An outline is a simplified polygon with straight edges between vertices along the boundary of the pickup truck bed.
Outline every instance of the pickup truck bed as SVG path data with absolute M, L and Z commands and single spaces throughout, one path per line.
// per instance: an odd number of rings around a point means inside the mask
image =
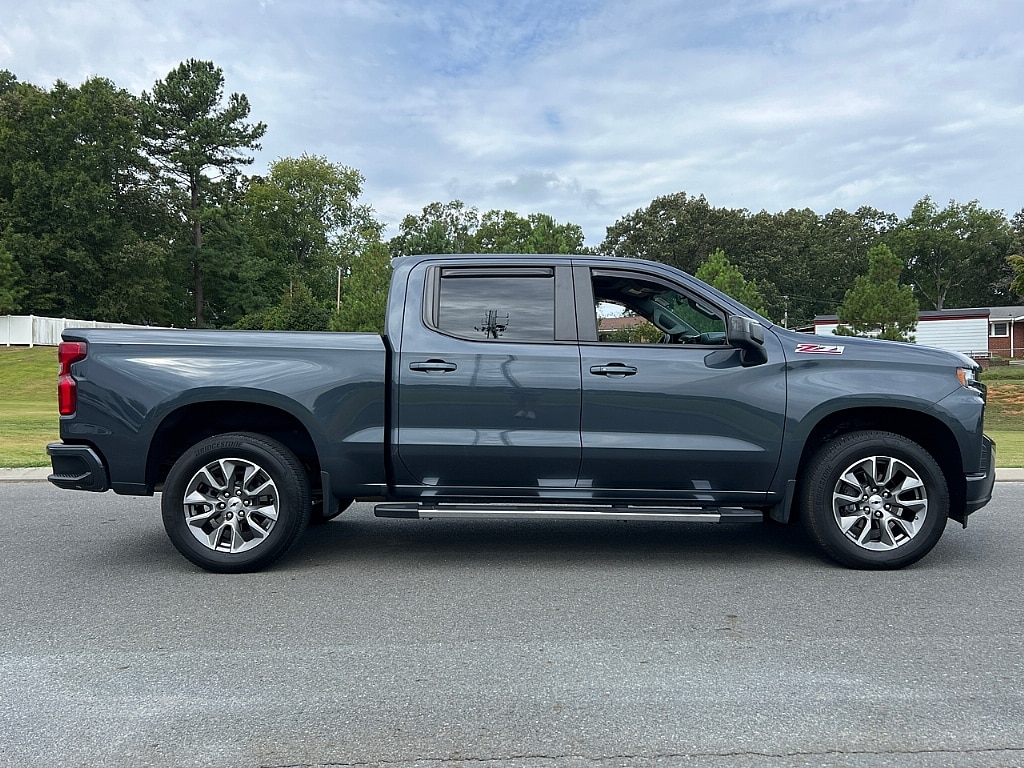
M 156 330 L 81 330 L 65 331 L 64 341 L 87 343 L 88 356 L 74 365 L 78 396 L 75 418 L 62 420 L 63 447 L 53 447 L 55 483 L 73 488 L 84 482 L 93 490 L 150 495 L 160 486 L 174 457 L 203 438 L 238 429 L 252 430 L 286 443 L 296 452 L 351 478 L 344 491 L 355 496 L 381 494 L 385 487 L 385 385 L 386 351 L 383 339 L 375 334 Z M 99 469 L 80 481 L 69 479 L 82 477 L 85 447 L 102 457 Z

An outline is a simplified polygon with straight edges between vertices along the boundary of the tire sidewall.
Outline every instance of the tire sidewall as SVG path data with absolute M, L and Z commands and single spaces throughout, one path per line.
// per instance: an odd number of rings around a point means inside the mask
M 173 466 L 167 477 L 161 499 L 162 514 L 165 530 L 178 551 L 190 561 L 206 570 L 225 573 L 253 571 L 265 567 L 280 557 L 296 540 L 308 523 L 310 506 L 308 482 L 295 455 L 280 443 L 258 435 L 239 433 L 212 437 L 202 441 L 185 452 Z M 185 517 L 183 500 L 186 487 L 201 468 L 212 462 L 224 458 L 247 459 L 262 468 L 273 480 L 277 488 L 279 508 L 277 521 L 265 540 L 251 549 L 240 553 L 218 552 L 203 545 L 191 532 Z
M 822 446 L 809 463 L 803 485 L 801 514 L 806 531 L 827 555 L 847 566 L 868 569 L 892 569 L 904 567 L 924 557 L 937 543 L 946 525 L 949 511 L 949 493 L 946 481 L 938 464 L 928 452 L 915 442 L 893 433 L 871 431 L 852 433 L 838 438 Z M 833 509 L 833 494 L 842 473 L 855 462 L 871 456 L 886 456 L 905 462 L 918 474 L 924 485 L 928 503 L 926 519 L 921 529 L 912 540 L 892 550 L 874 551 L 862 548 L 848 538 L 837 525 Z

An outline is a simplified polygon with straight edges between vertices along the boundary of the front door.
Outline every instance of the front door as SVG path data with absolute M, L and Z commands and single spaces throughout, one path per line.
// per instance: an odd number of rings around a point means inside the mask
M 738 349 L 729 348 L 725 338 L 725 312 L 691 290 L 651 276 L 625 271 L 580 269 L 577 275 L 588 274 L 599 323 L 604 326 L 593 341 L 581 341 L 583 456 L 579 484 L 600 495 L 608 490 L 612 497 L 647 497 L 661 494 L 698 503 L 756 503 L 763 500 L 778 466 L 783 438 L 786 391 L 783 353 L 775 337 L 766 332 L 769 362 L 744 368 Z

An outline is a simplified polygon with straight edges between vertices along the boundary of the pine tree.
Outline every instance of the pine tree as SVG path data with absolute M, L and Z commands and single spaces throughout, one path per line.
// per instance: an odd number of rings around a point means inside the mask
M 759 314 L 764 314 L 764 299 L 755 282 L 746 280 L 740 270 L 728 260 L 722 249 L 715 249 L 707 258 L 696 271 L 694 276 L 729 296 L 739 301 Z
M 259 140 L 267 130 L 264 123 L 246 123 L 251 108 L 245 94 L 232 93 L 222 106 L 224 80 L 223 71 L 211 62 L 192 59 L 182 63 L 163 80 L 155 83 L 151 93 L 144 92 L 141 96 L 145 150 L 159 166 L 164 180 L 179 193 L 175 197 L 179 215 L 188 221 L 191 232 L 191 264 L 195 325 L 204 326 L 203 263 L 203 223 L 213 206 L 215 178 L 211 174 L 231 175 L 239 165 L 249 164 L 254 160 L 242 150 L 260 149 Z
M 868 253 L 869 267 L 867 275 L 856 278 L 854 287 L 847 292 L 838 310 L 841 323 L 836 330 L 836 334 L 850 336 L 868 336 L 897 341 L 913 341 L 918 317 L 918 303 L 910 285 L 900 285 L 899 278 L 904 266 L 902 262 L 885 244 L 873 247 Z

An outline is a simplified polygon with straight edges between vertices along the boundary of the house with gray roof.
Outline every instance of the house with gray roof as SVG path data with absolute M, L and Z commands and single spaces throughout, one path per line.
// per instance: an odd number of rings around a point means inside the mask
M 1019 358 L 1024 358 L 1024 306 L 1012 306 L 1008 307 L 989 307 L 989 333 L 988 346 L 990 354 L 1010 359 Z
M 994 355 L 1008 359 L 1024 359 L 1024 306 L 950 309 L 938 311 L 923 311 L 919 313 L 915 339 L 915 343 L 961 352 L 981 361 Z M 832 335 L 839 323 L 839 318 L 834 315 L 814 317 L 814 333 L 818 335 Z

